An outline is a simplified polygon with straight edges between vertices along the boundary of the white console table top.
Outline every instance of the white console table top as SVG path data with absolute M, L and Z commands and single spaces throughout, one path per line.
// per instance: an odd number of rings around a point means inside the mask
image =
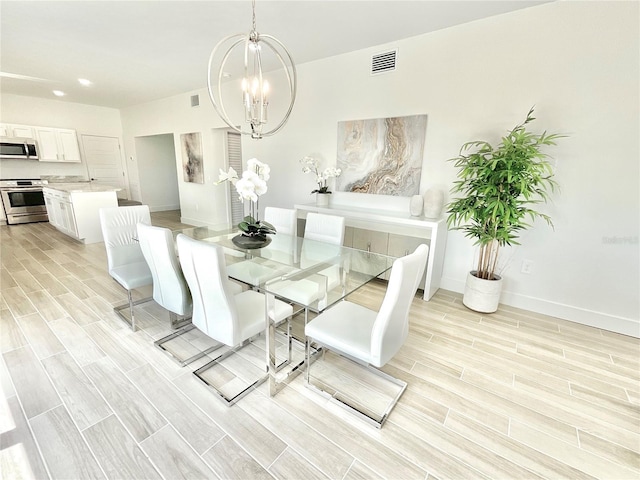
M 331 205 L 324 207 L 320 207 L 313 203 L 311 204 L 298 204 L 293 206 L 298 210 L 307 211 L 337 215 L 354 218 L 361 220 L 387 224 L 411 227 L 433 229 L 441 226 L 445 221 L 444 217 L 437 219 L 427 218 L 423 216 L 418 217 L 412 216 L 407 212 L 406 213 L 400 212 L 349 206 L 345 205 Z

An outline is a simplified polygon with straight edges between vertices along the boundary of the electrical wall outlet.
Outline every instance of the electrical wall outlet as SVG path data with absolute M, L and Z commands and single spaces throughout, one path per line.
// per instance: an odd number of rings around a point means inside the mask
M 535 263 L 531 260 L 524 259 L 522 262 L 521 269 L 521 273 L 526 274 L 531 274 L 533 269 L 533 264 Z

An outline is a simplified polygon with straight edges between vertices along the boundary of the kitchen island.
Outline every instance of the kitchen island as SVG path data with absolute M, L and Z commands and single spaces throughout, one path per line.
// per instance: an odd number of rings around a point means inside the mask
M 103 241 L 98 210 L 105 207 L 118 207 L 117 193 L 121 188 L 83 182 L 77 183 L 49 183 L 43 190 L 49 220 L 51 224 L 63 233 L 85 244 L 95 243 Z

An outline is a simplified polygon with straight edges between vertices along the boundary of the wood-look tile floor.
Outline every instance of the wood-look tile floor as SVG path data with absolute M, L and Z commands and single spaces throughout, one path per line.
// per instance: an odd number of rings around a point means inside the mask
M 408 342 L 384 370 L 410 384 L 382 430 L 373 428 L 304 387 L 301 375 L 274 398 L 269 398 L 263 385 L 229 409 L 190 373 L 203 363 L 181 368 L 153 345 L 153 340 L 168 330 L 168 314 L 151 302 L 139 310 L 142 329 L 134 333 L 110 309 L 124 300 L 125 292 L 107 275 L 104 244 L 80 245 L 45 223 L 1 227 L 0 378 L 3 394 L 0 400 L 0 478 L 74 479 L 97 478 L 193 478 L 374 479 L 565 478 L 638 479 L 640 475 L 640 417 L 639 340 L 508 307 L 486 316 L 464 309 L 457 294 L 441 291 L 430 302 L 414 299 Z M 360 290 L 352 299 L 375 308 L 379 305 L 386 285 L 380 281 Z M 174 213 L 152 214 L 154 224 L 176 228 L 180 225 Z

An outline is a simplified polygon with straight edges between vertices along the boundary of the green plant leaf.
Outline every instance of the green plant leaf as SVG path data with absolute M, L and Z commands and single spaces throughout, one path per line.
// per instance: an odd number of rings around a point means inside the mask
M 450 229 L 462 231 L 478 245 L 484 248 L 492 248 L 491 252 L 485 251 L 480 258 L 494 260 L 482 261 L 478 268 L 480 274 L 489 278 L 494 275 L 494 271 L 482 272 L 484 268 L 492 269 L 495 265 L 495 249 L 505 245 L 518 244 L 517 232 L 531 227 L 524 219 L 529 217 L 532 222 L 539 217 L 552 227 L 551 218 L 529 206 L 549 201 L 550 195 L 558 188 L 553 176 L 553 168 L 543 147 L 555 144 L 563 135 L 546 133 L 536 134 L 528 130 L 529 124 L 535 120 L 533 106 L 527 114 L 525 121 L 515 127 L 494 147 L 489 142 L 478 140 L 464 143 L 457 157 L 450 159 L 458 170 L 458 178 L 451 187 L 452 198 L 447 207 L 447 224 Z

